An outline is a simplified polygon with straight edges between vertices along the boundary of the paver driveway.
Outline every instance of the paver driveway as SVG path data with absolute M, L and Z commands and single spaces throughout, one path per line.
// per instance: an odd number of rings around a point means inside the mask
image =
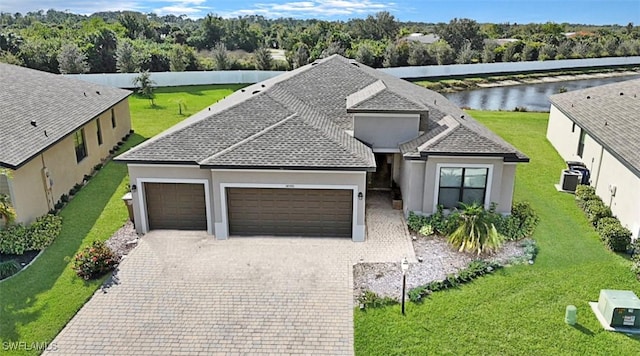
M 155 231 L 144 236 L 135 250 L 122 262 L 117 275 L 118 283 L 96 293 L 54 340 L 59 354 L 251 354 L 260 353 L 283 354 L 353 354 L 353 309 L 352 264 L 358 261 L 398 261 L 405 256 L 416 259 L 399 211 L 377 210 L 373 207 L 367 217 L 370 228 L 366 243 L 355 243 L 347 239 L 281 238 L 266 237 L 232 238 L 226 241 L 216 241 L 202 232 Z

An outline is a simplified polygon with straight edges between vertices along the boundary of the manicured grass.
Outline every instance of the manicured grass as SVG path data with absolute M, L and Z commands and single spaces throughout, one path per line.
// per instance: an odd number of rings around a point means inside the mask
M 121 198 L 125 191 L 127 165 L 109 162 L 71 202 L 61 212 L 63 227 L 60 235 L 29 268 L 9 280 L 0 283 L 0 350 L 5 351 L 3 342 L 26 342 L 27 349 L 35 343 L 50 342 L 91 296 L 105 279 L 87 282 L 76 277 L 67 258 L 72 258 L 80 248 L 96 240 L 106 240 L 127 220 L 127 212 Z M 121 150 L 127 149 L 156 134 L 231 93 L 242 85 L 234 86 L 200 86 L 157 89 L 156 107 L 150 107 L 150 101 L 133 95 L 130 99 L 131 116 L 135 133 Z M 187 105 L 186 113 L 179 115 L 177 101 L 181 97 Z M 17 351 L 14 354 L 39 354 L 37 350 Z
M 596 354 L 631 355 L 640 353 L 640 338 L 603 331 L 590 309 L 588 302 L 597 300 L 600 289 L 629 289 L 640 295 L 640 284 L 630 272 L 630 261 L 606 250 L 575 203 L 573 195 L 557 193 L 553 185 L 558 181 L 563 162 L 545 137 L 548 114 L 469 111 L 473 116 L 512 143 L 531 158 L 531 163 L 517 166 L 516 200 L 529 200 L 542 219 L 535 234 L 540 250 L 535 264 L 512 267 L 453 290 L 435 293 L 421 304 L 408 303 L 406 317 L 402 317 L 398 306 L 354 312 L 355 348 L 357 355 L 497 354 L 504 355 L 592 355 Z M 578 325 L 573 328 L 564 323 L 565 307 L 570 304 L 578 306 Z

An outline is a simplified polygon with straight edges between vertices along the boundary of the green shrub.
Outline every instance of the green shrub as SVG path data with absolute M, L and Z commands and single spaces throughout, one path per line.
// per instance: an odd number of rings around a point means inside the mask
M 602 236 L 601 230 L 602 231 L 608 229 L 609 225 L 619 225 L 620 221 L 615 217 L 604 217 L 597 222 L 595 226 L 596 231 L 600 234 L 601 238 Z
M 29 230 L 22 224 L 16 224 L 8 227 L 3 230 L 0 230 L 0 253 L 9 254 L 14 254 L 19 255 L 24 253 L 29 245 Z
M 409 290 L 408 295 L 410 300 L 416 303 L 421 302 L 423 298 L 431 294 L 431 293 L 456 287 L 462 284 L 467 283 L 481 276 L 495 272 L 498 269 L 502 268 L 502 265 L 496 262 L 481 260 L 474 260 L 464 269 L 459 271 L 458 274 L 449 274 L 444 280 L 438 281 L 433 281 L 427 284 Z
M 511 211 L 511 215 L 498 219 L 494 223 L 499 233 L 505 236 L 509 240 L 518 240 L 529 237 L 532 235 L 540 220 L 538 216 L 528 202 L 517 202 L 513 204 Z
M 583 205 L 583 209 L 586 215 L 588 220 L 595 226 L 600 219 L 613 216 L 612 215 L 611 209 L 604 204 L 600 199 L 594 199 L 585 201 Z
M 36 221 L 29 226 L 30 234 L 29 245 L 28 250 L 41 250 L 50 245 L 60 233 L 62 226 L 62 217 L 50 214 L 37 218 Z
M 118 262 L 118 259 L 108 246 L 103 241 L 94 241 L 91 246 L 87 246 L 75 256 L 72 267 L 78 276 L 86 280 L 97 278 L 114 269 Z
M 617 219 L 615 223 L 600 224 L 598 231 L 602 240 L 609 249 L 616 252 L 626 252 L 629 247 L 631 243 L 631 236 L 632 234 L 630 230 L 623 226 Z
M 49 214 L 39 218 L 35 222 L 28 226 L 21 224 L 12 225 L 5 229 L 0 231 L 0 253 L 22 255 L 25 251 L 40 250 L 47 246 L 59 235 L 62 225 L 62 217 Z
M 475 252 L 479 255 L 484 252 L 492 251 L 500 247 L 503 241 L 503 237 L 498 232 L 491 220 L 491 216 L 478 204 L 467 205 L 463 204 L 464 209 L 460 215 L 461 223 L 455 231 L 449 235 L 448 242 L 460 251 Z
M 575 193 L 576 198 L 583 201 L 592 200 L 598 198 L 597 194 L 596 196 L 595 188 L 589 185 L 583 185 L 581 184 L 577 186 Z
M 361 305 L 365 308 L 377 308 L 396 304 L 398 303 L 395 299 L 388 297 L 381 297 L 374 292 L 367 289 L 362 295 L 358 297 L 358 301 L 360 305 Z
M 12 260 L 1 262 L 0 263 L 0 279 L 4 279 L 16 273 L 20 270 L 20 268 L 16 261 Z
M 426 224 L 427 224 L 428 219 L 426 216 L 422 216 L 414 213 L 415 212 L 410 212 L 407 220 L 407 224 L 410 230 L 414 231 L 418 231 Z
M 425 236 L 429 236 L 433 234 L 434 234 L 434 230 L 432 226 L 433 225 L 427 224 L 425 225 L 424 225 L 420 228 L 419 233 Z

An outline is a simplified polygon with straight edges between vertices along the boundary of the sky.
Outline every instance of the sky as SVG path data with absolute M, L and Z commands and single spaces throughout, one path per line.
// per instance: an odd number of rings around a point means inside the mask
M 327 20 L 346 20 L 352 18 L 362 18 L 380 11 L 388 11 L 401 21 L 446 22 L 454 18 L 470 18 L 479 22 L 504 23 L 542 23 L 550 21 L 558 23 L 607 24 L 616 24 L 625 25 L 631 22 L 640 26 L 640 0 L 388 0 L 194 0 L 0 0 L 0 12 L 21 13 L 32 11 L 52 9 L 82 14 L 89 14 L 100 11 L 132 10 L 147 13 L 183 15 L 193 18 L 199 18 L 211 13 L 226 17 L 233 17 L 247 15 L 262 15 L 269 18 L 287 17 L 300 18 L 315 18 Z

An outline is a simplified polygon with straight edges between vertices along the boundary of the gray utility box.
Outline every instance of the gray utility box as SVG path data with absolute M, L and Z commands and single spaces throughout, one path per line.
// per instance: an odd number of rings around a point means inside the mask
M 601 314 L 609 324 L 612 327 L 640 328 L 640 300 L 632 291 L 612 290 L 601 290 L 598 303 L 598 308 Z

